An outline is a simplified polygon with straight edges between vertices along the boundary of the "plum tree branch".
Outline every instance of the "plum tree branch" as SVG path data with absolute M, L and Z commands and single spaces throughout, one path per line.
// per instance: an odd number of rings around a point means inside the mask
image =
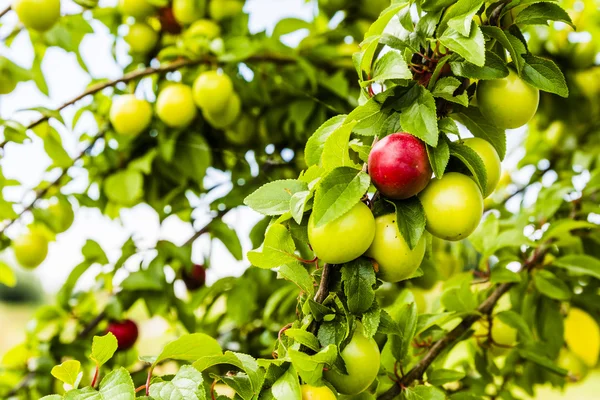
M 0 18 L 4 16 L 6 14 L 12 9 L 12 5 L 8 5 L 6 8 L 0 11 Z
M 322 272 L 320 283 L 317 291 L 314 298 L 314 301 L 321 304 L 326 299 L 329 294 L 329 285 L 332 267 L 332 265 L 326 262 L 323 267 Z

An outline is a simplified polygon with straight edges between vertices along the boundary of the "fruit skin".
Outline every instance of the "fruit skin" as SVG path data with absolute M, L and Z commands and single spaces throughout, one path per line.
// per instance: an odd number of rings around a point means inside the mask
M 192 23 L 202 17 L 204 12 L 203 8 L 204 4 L 196 0 L 173 0 L 172 6 L 173 14 L 177 22 L 181 25 L 187 25 Z
M 229 126 L 234 123 L 239 116 L 241 111 L 241 101 L 238 95 L 234 93 L 226 104 L 224 109 L 220 112 L 214 113 L 204 110 L 203 115 L 206 120 L 214 127 L 218 129 L 223 129 Z
M 221 30 L 218 24 L 208 19 L 201 19 L 191 24 L 185 34 L 191 37 L 200 36 L 210 39 L 218 38 L 221 34 Z
M 138 328 L 135 322 L 131 320 L 124 320 L 122 321 L 111 321 L 107 329 L 107 332 L 111 332 L 117 338 L 119 350 L 126 350 L 130 349 L 134 345 L 137 340 L 138 336 Z
M 375 398 L 373 394 L 366 392 L 359 393 L 361 394 L 351 396 L 343 395 L 342 395 L 337 399 L 342 400 L 375 400 Z
M 517 342 L 517 330 L 514 328 L 506 324 L 498 318 L 494 318 L 492 325 L 491 334 L 494 343 L 503 346 L 515 346 Z
M 477 100 L 479 108 L 484 117 L 488 118 L 492 123 L 503 129 L 514 129 L 523 126 L 532 119 L 537 110 L 539 102 L 539 90 L 531 86 L 525 82 L 511 69 L 508 76 L 505 78 L 492 80 L 483 80 L 478 83 L 477 88 Z
M 10 93 L 15 89 L 17 85 L 17 81 L 13 79 L 11 75 L 10 74 L 0 70 L 0 95 L 2 95 Z
M 224 384 L 216 384 L 214 387 L 214 393 L 220 396 L 224 396 L 232 399 L 235 397 L 236 393 L 234 389 Z
M 227 18 L 230 18 L 242 12 L 244 6 L 244 2 L 236 0 L 211 0 L 209 4 L 209 13 L 212 18 L 217 21 L 220 21 Z
M 176 83 L 178 84 L 172 84 L 162 89 L 157 98 L 156 105 L 156 112 L 159 118 L 168 126 L 176 128 L 182 128 L 190 124 L 197 115 L 197 110 L 194 103 L 192 89 L 187 85 Z
M 441 179 L 433 180 L 424 191 L 420 193 L 419 198 L 425 211 L 427 223 L 426 227 L 429 232 L 435 236 L 446 240 L 455 241 L 463 239 L 470 235 L 478 226 L 483 214 L 484 207 L 482 194 L 476 183 L 468 176 L 454 172 L 445 174 Z
M 237 146 L 245 146 L 250 144 L 255 135 L 255 122 L 253 118 L 246 114 L 243 114 L 237 121 L 234 125 L 224 131 L 226 140 L 230 143 Z
M 19 19 L 27 29 L 33 29 L 39 31 L 45 31 L 51 28 L 60 18 L 60 0 L 15 0 L 12 6 Z
M 306 384 L 302 385 L 301 384 L 302 400 L 336 400 L 335 394 L 326 386 L 317 387 Z
M 492 194 L 499 182 L 502 170 L 501 169 L 501 161 L 499 156 L 494 147 L 486 140 L 479 138 L 464 139 L 463 144 L 475 151 L 482 160 L 486 170 L 487 175 L 486 190 L 483 197 L 485 198 Z
M 371 211 L 364 203 L 358 202 L 350 211 L 333 221 L 327 223 L 319 227 L 315 226 L 314 213 L 311 214 L 308 224 L 308 236 L 313 250 L 322 262 L 337 264 L 345 263 L 354 260 L 363 254 L 369 247 L 373 241 L 376 227 L 375 220 Z
M 12 247 L 16 258 L 20 265 L 28 269 L 33 269 L 39 266 L 45 259 L 48 253 L 48 240 L 44 234 L 32 228 L 30 231 L 16 238 L 12 243 Z
M 557 365 L 562 368 L 568 370 L 571 378 L 577 381 L 583 380 L 587 375 L 589 371 L 587 365 L 578 357 L 566 348 L 561 348 L 557 361 Z
M 206 278 L 206 268 L 202 265 L 193 265 L 190 272 L 186 269 L 182 269 L 182 279 L 186 286 L 189 291 L 195 291 L 205 286 Z
M 584 362 L 587 366 L 591 368 L 595 367 L 598 362 L 598 356 L 600 352 L 600 329 L 597 324 L 595 319 L 583 310 L 576 308 L 572 308 L 564 321 L 564 331 L 566 344 L 570 351 Z
M 130 25 L 128 34 L 125 37 L 125 41 L 129 44 L 131 53 L 138 54 L 146 54 L 155 48 L 158 38 L 158 33 L 149 25 L 145 23 L 138 23 L 140 22 Z
M 414 196 L 425 188 L 431 179 L 432 171 L 424 143 L 417 138 L 407 133 L 395 133 L 382 139 L 373 146 L 368 159 L 368 171 L 373 183 L 384 197 L 395 199 L 404 199 Z
M 112 102 L 109 114 L 109 118 L 112 125 L 116 132 L 125 136 L 136 136 L 146 129 L 150 124 L 152 117 L 152 109 L 149 103 L 144 100 L 138 99 L 133 95 L 122 95 Z
M 64 203 L 56 203 L 49 206 L 48 210 L 53 220 L 52 228 L 58 233 L 62 233 L 69 229 L 69 227 L 73 224 L 75 215 L 72 206 L 66 199 Z
M 216 71 L 207 71 L 199 75 L 194 82 L 193 87 L 193 94 L 195 103 L 198 107 L 211 114 L 216 114 L 222 112 L 225 108 L 230 99 L 234 93 L 233 84 L 230 78 L 226 75 Z
M 411 250 L 399 231 L 396 221 L 396 214 L 389 214 L 375 218 L 375 235 L 371 245 L 365 254 L 375 260 L 379 267 L 378 277 L 382 280 L 388 282 L 398 282 L 411 276 L 417 270 L 423 259 L 426 247 L 424 236 L 423 235 L 413 250 Z
M 142 20 L 149 16 L 153 14 L 156 10 L 153 5 L 146 0 L 119 0 L 119 6 L 123 14 L 128 15 L 133 17 L 137 20 Z
M 339 393 L 349 395 L 355 395 L 364 391 L 370 386 L 377 376 L 380 366 L 380 352 L 376 342 L 373 338 L 368 338 L 364 335 L 362 325 L 358 325 L 351 340 L 346 347 L 342 350 L 340 354 L 345 363 L 346 369 L 349 375 L 345 375 L 335 370 L 329 370 L 324 372 L 324 376 L 336 389 Z
M 576 68 L 583 69 L 588 68 L 594 64 L 599 49 L 597 44 L 593 39 L 587 42 L 574 43 L 570 53 L 569 61 L 572 66 Z

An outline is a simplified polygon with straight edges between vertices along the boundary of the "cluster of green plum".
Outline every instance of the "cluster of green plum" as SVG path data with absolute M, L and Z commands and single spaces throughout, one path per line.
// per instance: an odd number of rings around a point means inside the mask
M 494 147 L 487 141 L 481 138 L 463 139 L 462 143 L 472 149 L 482 160 L 487 173 L 486 189 L 484 194 L 472 177 L 458 172 L 449 172 L 434 180 L 425 144 L 414 136 L 401 132 L 387 136 L 373 145 L 368 160 L 368 172 L 374 185 L 382 197 L 394 200 L 405 200 L 417 195 L 426 215 L 426 229 L 434 236 L 445 240 L 454 241 L 465 239 L 477 228 L 484 211 L 484 199 L 494 191 L 501 177 L 501 160 Z M 388 282 L 397 282 L 411 277 L 422 262 L 426 248 L 424 236 L 412 250 L 399 231 L 395 213 L 374 217 L 370 208 L 360 201 L 348 212 L 334 221 L 320 225 L 315 224 L 313 213 L 308 222 L 308 239 L 316 255 L 321 261 L 333 264 L 346 263 L 364 254 L 374 260 L 378 267 L 378 278 Z M 539 91 L 520 79 L 512 70 L 506 78 L 479 82 L 476 94 L 479 108 L 486 118 L 502 129 L 513 129 L 526 124 L 536 112 L 539 100 Z
M 197 114 L 197 107 L 201 109 L 205 120 L 209 122 L 214 128 L 223 129 L 229 127 L 237 120 L 241 112 L 241 101 L 234 88 L 231 80 L 226 74 L 216 71 L 207 71 L 200 74 L 194 82 L 193 87 L 180 83 L 170 83 L 161 90 L 157 97 L 155 107 L 156 114 L 161 121 L 171 128 L 185 128 L 194 120 Z M 134 95 L 122 95 L 112 102 L 109 114 L 110 122 L 117 133 L 124 136 L 137 136 L 148 128 L 152 120 L 152 107 L 148 101 L 139 99 Z

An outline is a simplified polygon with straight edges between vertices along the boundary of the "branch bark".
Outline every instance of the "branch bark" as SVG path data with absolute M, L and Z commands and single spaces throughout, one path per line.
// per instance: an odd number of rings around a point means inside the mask
M 0 11 L 0 18 L 4 16 L 6 14 L 12 9 L 12 5 L 7 6 L 5 9 L 4 9 Z
M 314 301 L 321 304 L 326 299 L 329 294 L 329 285 L 332 266 L 331 264 L 325 263 L 323 267 L 321 278 L 319 286 L 314 298 Z

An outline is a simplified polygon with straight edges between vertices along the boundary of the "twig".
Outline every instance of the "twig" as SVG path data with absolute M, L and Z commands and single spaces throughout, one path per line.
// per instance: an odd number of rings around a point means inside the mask
M 4 16 L 6 14 L 12 9 L 12 5 L 7 6 L 4 10 L 0 11 L 0 18 Z
M 326 262 L 323 267 L 322 272 L 320 284 L 316 294 L 315 293 L 314 301 L 321 304 L 326 299 L 329 294 L 329 286 L 330 276 L 332 268 L 332 265 Z
M 216 219 L 217 219 L 221 218 L 230 211 L 232 210 L 230 209 L 226 209 L 228 210 L 219 211 L 215 217 L 202 228 L 194 233 L 194 235 L 187 240 L 183 245 L 183 247 L 191 245 L 191 244 L 201 236 L 206 233 L 210 230 L 209 225 Z
M 106 311 L 102 311 L 91 321 L 90 321 L 78 335 L 78 339 L 82 339 L 88 336 L 99 324 L 106 316 Z

